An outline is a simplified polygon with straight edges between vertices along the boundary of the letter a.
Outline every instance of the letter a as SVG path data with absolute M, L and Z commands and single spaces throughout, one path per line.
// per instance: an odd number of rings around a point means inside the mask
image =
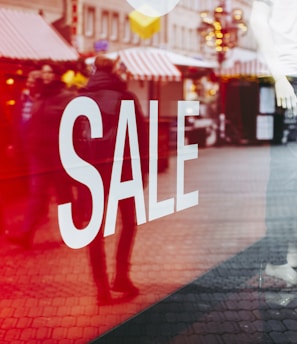
M 115 233 L 116 218 L 117 214 L 119 200 L 134 197 L 136 210 L 137 224 L 141 224 L 146 222 L 145 206 L 143 188 L 139 149 L 134 102 L 131 100 L 123 100 L 121 105 L 116 142 L 113 165 L 108 203 L 104 236 L 107 236 Z M 125 140 L 127 131 L 128 131 L 128 135 L 131 158 L 132 176 L 132 180 L 121 182 L 121 178 L 123 165 Z

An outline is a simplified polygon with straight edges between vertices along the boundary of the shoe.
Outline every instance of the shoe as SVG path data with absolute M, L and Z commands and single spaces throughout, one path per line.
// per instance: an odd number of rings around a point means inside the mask
M 113 285 L 112 290 L 116 292 L 120 292 L 126 294 L 130 296 L 135 296 L 139 294 L 139 289 L 133 284 L 131 280 L 127 279 L 124 280 L 116 279 Z
M 288 264 L 281 265 L 277 265 L 267 264 L 265 268 L 265 273 L 270 276 L 278 278 L 284 281 L 289 285 L 296 285 L 297 283 L 297 272 Z
M 99 306 L 110 305 L 114 303 L 114 302 L 111 295 L 109 291 L 103 291 L 105 292 L 99 291 L 98 290 L 97 297 L 97 305 Z
M 31 234 L 30 233 L 19 236 L 12 236 L 8 235 L 6 236 L 7 240 L 13 244 L 19 245 L 20 246 L 25 249 L 30 249 L 32 246 L 32 241 L 33 239 Z
M 273 305 L 285 307 L 289 305 L 292 301 L 296 299 L 296 294 L 293 292 L 288 292 L 280 290 L 272 292 L 273 291 L 266 291 L 265 294 L 265 299 L 266 303 Z

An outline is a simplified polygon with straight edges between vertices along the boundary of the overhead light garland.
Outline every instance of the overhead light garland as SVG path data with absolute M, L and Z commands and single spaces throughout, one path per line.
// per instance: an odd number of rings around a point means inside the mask
M 239 37 L 247 32 L 247 26 L 243 18 L 243 10 L 235 8 L 229 11 L 225 3 L 218 6 L 212 11 L 200 11 L 201 24 L 198 28 L 198 32 L 205 42 L 207 46 L 214 48 L 217 53 L 218 61 L 221 65 L 224 60 L 227 51 L 237 46 L 238 44 Z

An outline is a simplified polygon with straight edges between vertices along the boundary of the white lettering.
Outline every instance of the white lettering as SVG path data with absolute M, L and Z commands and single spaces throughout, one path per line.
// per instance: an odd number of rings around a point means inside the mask
M 87 97 L 78 97 L 71 101 L 65 109 L 61 120 L 59 136 L 59 142 L 60 156 L 62 164 L 67 173 L 74 179 L 87 186 L 91 193 L 93 209 L 89 224 L 83 229 L 77 229 L 73 223 L 72 214 L 72 208 L 71 203 L 62 204 L 58 206 L 58 221 L 62 237 L 65 243 L 70 247 L 76 249 L 81 248 L 87 245 L 96 237 L 101 225 L 103 216 L 104 194 L 103 183 L 100 175 L 94 167 L 79 157 L 74 150 L 72 135 L 73 127 L 76 120 L 82 114 L 87 117 L 90 122 L 92 138 L 98 138 L 102 137 L 102 122 L 100 110 L 95 102 L 91 99 Z
M 122 101 L 120 112 L 115 151 L 112 171 L 110 191 L 109 193 L 105 228 L 104 235 L 107 236 L 115 233 L 116 216 L 118 207 L 119 200 L 134 197 L 136 209 L 137 224 L 141 224 L 146 222 L 145 206 L 140 161 L 139 147 L 138 140 L 134 102 L 126 100 L 127 101 Z M 131 157 L 132 180 L 121 182 L 121 178 L 123 166 L 125 142 L 127 130 L 128 132 L 129 145 Z
M 101 138 L 103 134 L 101 113 L 99 107 L 90 97 L 78 97 L 70 102 L 65 109 L 61 120 L 59 136 L 59 145 L 61 161 L 66 172 L 75 180 L 87 186 L 92 196 L 92 211 L 91 218 L 87 226 L 83 229 L 76 228 L 72 218 L 72 203 L 58 205 L 58 218 L 61 234 L 65 244 L 74 249 L 81 248 L 89 244 L 96 236 L 102 225 L 104 206 L 104 187 L 101 176 L 97 169 L 77 155 L 74 148 L 72 135 L 74 123 L 78 117 L 82 115 L 86 116 L 90 123 L 91 133 L 91 138 Z M 133 100 L 123 100 L 121 104 L 116 139 L 109 194 L 107 202 L 106 221 L 104 229 L 104 236 L 114 235 L 119 201 L 128 198 L 134 198 L 137 222 L 138 225 L 146 222 L 146 216 L 141 166 L 135 109 Z M 176 198 L 176 212 L 199 204 L 199 190 L 187 193 L 184 192 L 185 162 L 198 158 L 198 144 L 185 145 L 185 116 L 192 115 L 186 111 L 194 108 L 199 109 L 199 102 L 193 101 L 178 101 L 177 157 Z M 158 201 L 158 101 L 150 101 L 150 124 L 149 147 L 150 154 L 149 163 L 149 221 L 174 213 L 175 198 Z M 127 141 L 131 159 L 125 162 L 131 164 L 131 180 L 122 179 L 125 154 L 125 145 Z
M 198 200 L 199 196 L 198 191 L 194 191 L 190 193 L 184 194 L 184 163 L 185 161 L 198 158 L 198 144 L 185 145 L 185 126 L 184 128 L 185 121 L 185 117 L 188 116 L 187 109 L 193 109 L 198 103 L 198 110 L 199 108 L 199 102 L 191 101 L 178 101 L 178 121 L 177 144 L 177 189 L 176 210 L 179 211 L 193 206 L 198 205 Z
M 158 101 L 150 101 L 150 137 L 149 144 L 150 149 L 149 156 L 150 156 L 149 163 L 149 221 L 174 213 L 174 200 L 173 198 L 157 202 L 157 191 L 158 159 Z

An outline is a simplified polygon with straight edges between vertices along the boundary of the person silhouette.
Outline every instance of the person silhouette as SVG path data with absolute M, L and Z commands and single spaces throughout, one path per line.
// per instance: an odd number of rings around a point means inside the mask
M 26 171 L 28 167 L 30 151 L 28 146 L 27 139 L 28 131 L 30 127 L 30 121 L 32 117 L 32 109 L 34 101 L 38 98 L 42 83 L 40 70 L 31 70 L 28 74 L 25 84 L 25 86 L 20 95 L 15 107 L 13 122 L 13 127 L 14 137 L 13 141 L 15 148 L 17 151 L 17 156 L 19 161 L 20 168 Z
M 86 137 L 81 139 L 79 130 L 74 130 L 74 144 L 76 152 L 92 163 L 99 171 L 104 185 L 105 215 L 110 186 L 120 108 L 122 100 L 133 100 L 135 107 L 136 123 L 138 134 L 143 182 L 145 186 L 148 169 L 148 140 L 147 125 L 137 97 L 132 93 L 128 91 L 126 83 L 119 77 L 115 67 L 117 63 L 100 53 L 95 60 L 95 72 L 90 77 L 87 85 L 80 91 L 80 95 L 92 98 L 98 105 L 100 109 L 103 123 L 103 137 L 93 142 L 87 142 Z M 106 262 L 104 231 L 101 227 L 96 237 L 89 245 L 90 262 L 93 276 L 98 291 L 97 300 L 99 305 L 112 303 L 116 301 L 112 296 L 111 290 L 121 293 L 120 299 L 137 295 L 138 289 L 133 283 L 130 277 L 131 257 L 137 227 L 135 217 L 135 204 L 133 198 L 119 200 L 119 208 L 121 216 L 121 225 L 115 258 L 115 274 L 112 288 L 110 286 Z M 130 148 L 126 140 L 122 173 L 122 181 L 132 179 Z M 81 204 L 78 208 L 81 212 L 81 226 L 90 214 L 89 203 L 83 195 L 88 196 L 78 185 L 78 198 Z M 83 117 L 77 120 L 77 128 L 87 128 Z
M 297 285 L 297 273 L 294 268 L 297 268 L 297 152 L 296 142 L 291 142 L 286 145 L 271 148 L 270 171 L 266 194 L 266 232 L 267 250 L 261 253 L 262 260 L 265 265 L 265 274 L 280 279 L 290 285 Z M 297 84 L 297 4 L 296 0 L 254 0 L 250 20 L 251 26 L 260 51 L 267 64 L 274 82 L 276 102 L 278 108 L 291 112 L 296 115 L 297 97 L 296 98 Z
M 7 233 L 7 238 L 10 242 L 21 246 L 26 249 L 31 248 L 36 230 L 38 226 L 47 216 L 51 195 L 50 193 L 53 187 L 58 202 L 63 203 L 71 197 L 71 186 L 70 181 L 62 166 L 59 155 L 58 138 L 60 120 L 64 110 L 69 101 L 73 99 L 76 94 L 66 88 L 65 84 L 61 80 L 61 76 L 63 71 L 60 65 L 51 62 L 44 64 L 41 68 L 41 75 L 42 83 L 38 92 L 38 97 L 33 101 L 31 117 L 28 123 L 27 138 L 27 146 L 29 166 L 29 186 L 28 207 L 24 217 L 23 223 L 19 231 L 12 233 Z

